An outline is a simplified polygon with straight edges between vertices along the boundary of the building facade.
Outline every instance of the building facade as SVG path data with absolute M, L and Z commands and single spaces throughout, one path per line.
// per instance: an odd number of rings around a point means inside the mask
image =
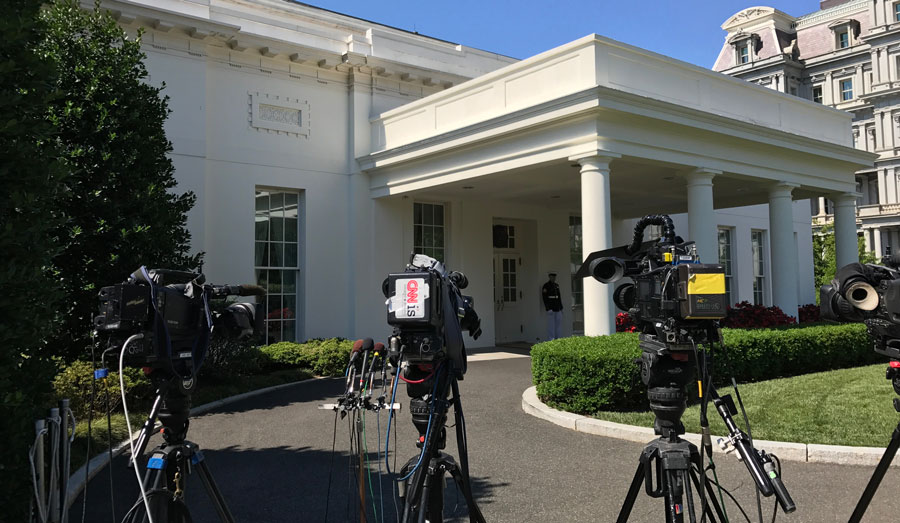
M 165 83 L 172 113 L 166 125 L 180 189 L 196 192 L 198 202 L 188 217 L 194 250 L 206 252 L 204 271 L 209 281 L 226 283 L 257 282 L 267 287 L 266 309 L 270 339 L 302 339 L 333 336 L 383 338 L 388 332 L 382 282 L 388 273 L 402 270 L 412 251 L 428 254 L 467 274 L 485 335 L 474 346 L 545 340 L 545 314 L 539 293 L 549 271 L 565 274 L 587 253 L 630 242 L 634 220 L 648 213 L 670 213 L 680 235 L 696 241 L 702 261 L 728 260 L 731 301 L 755 300 L 796 312 L 798 304 L 813 302 L 809 198 L 834 193 L 839 259 L 855 259 L 854 172 L 871 165 L 872 155 L 852 148 L 848 114 L 592 34 L 522 61 L 284 0 L 108 0 L 103 4 L 131 34 L 142 28 L 150 83 Z M 564 299 L 575 303 L 564 311 L 564 333 L 604 334 L 615 328 L 610 286 L 559 278 Z
M 820 3 L 820 10 L 800 17 L 794 17 L 769 7 L 755 7 L 743 10 L 728 19 L 721 27 L 729 33 L 713 69 L 776 90 L 853 113 L 852 136 L 854 147 L 878 155 L 873 167 L 856 172 L 857 225 L 866 242 L 867 249 L 879 256 L 896 252 L 900 242 L 900 107 L 900 2 L 893 0 L 825 0 Z M 813 225 L 817 228 L 833 222 L 834 203 L 824 196 L 811 201 Z

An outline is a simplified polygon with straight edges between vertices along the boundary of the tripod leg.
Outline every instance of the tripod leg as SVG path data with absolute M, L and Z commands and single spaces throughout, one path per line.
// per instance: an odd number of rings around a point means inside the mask
M 681 481 L 684 486 L 685 492 L 685 496 L 687 507 L 687 512 L 690 523 L 696 523 L 695 513 L 690 480 L 690 470 L 681 470 L 680 473 L 681 477 Z
M 665 484 L 663 487 L 665 492 L 667 522 L 674 523 L 683 523 L 683 484 L 681 483 L 680 472 L 677 470 L 667 470 L 665 473 Z
M 867 485 L 848 522 L 849 523 L 859 523 L 870 503 L 892 461 L 900 447 L 900 422 L 892 434 L 891 440 Z
M 713 489 L 711 482 L 706 482 L 706 498 L 712 506 L 715 512 L 719 522 L 723 523 L 727 521 Z M 699 494 L 701 490 L 701 487 L 699 479 L 695 470 L 690 471 L 691 478 Z M 709 517 L 711 523 L 717 523 L 715 518 L 710 512 Z M 705 512 L 701 514 L 701 519 L 704 517 L 704 513 L 709 513 L 709 508 L 707 505 Z
M 199 475 L 209 496 L 212 501 L 221 520 L 226 523 L 234 523 L 234 519 L 227 506 L 224 499 L 207 467 L 205 461 L 201 459 L 196 465 Z
M 467 505 L 469 517 L 471 523 L 485 523 L 485 520 L 473 497 L 470 486 L 467 483 L 467 479 L 463 474 L 459 468 L 451 467 L 448 470 L 462 492 Z
M 629 517 L 635 501 L 642 485 L 645 474 L 645 467 L 642 460 L 638 465 L 636 471 L 617 519 L 617 523 L 626 523 Z
M 428 514 L 431 501 L 430 494 L 431 496 L 432 483 L 435 479 L 434 472 L 435 463 L 431 463 L 425 476 L 419 505 L 418 518 L 418 523 L 426 523 L 426 518 Z

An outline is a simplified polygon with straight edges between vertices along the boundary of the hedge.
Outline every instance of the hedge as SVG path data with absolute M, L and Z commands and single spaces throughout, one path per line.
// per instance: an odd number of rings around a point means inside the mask
M 535 345 L 531 350 L 533 381 L 540 399 L 552 407 L 588 415 L 601 410 L 631 410 L 646 406 L 646 389 L 640 379 L 639 366 L 634 362 L 641 354 L 636 333 L 618 333 L 608 336 L 563 338 Z M 874 352 L 863 324 L 846 324 L 777 329 L 723 329 L 723 335 L 726 351 L 714 351 L 712 375 L 718 381 L 734 378 L 741 382 L 758 381 L 879 362 L 885 359 Z
M 271 368 L 280 369 L 302 367 L 311 369 L 315 374 L 323 376 L 338 376 L 342 375 L 347 365 L 352 345 L 351 341 L 340 338 L 310 340 L 304 343 L 282 342 L 266 346 L 260 349 L 267 358 Z

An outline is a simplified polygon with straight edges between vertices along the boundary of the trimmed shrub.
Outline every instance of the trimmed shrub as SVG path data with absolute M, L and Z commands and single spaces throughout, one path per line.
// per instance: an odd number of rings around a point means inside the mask
M 635 408 L 642 405 L 644 391 L 635 360 L 642 353 L 638 347 L 638 335 L 633 333 L 620 333 L 611 336 L 562 338 L 535 345 L 531 350 L 533 381 L 536 386 L 538 396 L 546 403 L 560 409 L 581 413 L 590 413 L 607 409 L 614 405 L 621 409 Z
M 617 333 L 609 336 L 564 338 L 535 345 L 531 350 L 533 380 L 539 397 L 548 405 L 576 413 L 589 414 L 602 410 L 630 410 L 646 406 L 646 387 L 641 383 L 639 366 L 634 362 L 641 354 L 636 333 Z M 874 352 L 863 324 L 844 324 L 782 329 L 723 329 L 723 335 L 726 351 L 714 350 L 711 373 L 716 381 L 723 382 L 733 377 L 742 382 L 757 381 L 879 362 L 885 359 Z
M 296 367 L 308 368 L 318 375 L 327 376 L 341 376 L 347 365 L 353 342 L 342 338 L 331 338 L 329 339 L 313 339 L 303 343 L 281 342 L 259 348 L 272 367 L 277 369 L 298 368 Z
M 268 357 L 250 340 L 213 339 L 210 343 L 206 357 L 200 370 L 200 377 L 203 381 L 222 382 L 238 377 L 254 375 L 258 374 L 268 366 Z
M 90 407 L 91 385 L 93 378 L 93 367 L 89 361 L 75 360 L 59 372 L 53 381 L 54 395 L 59 399 L 70 398 L 70 407 L 78 420 L 86 419 Z M 129 410 L 134 410 L 145 404 L 153 392 L 151 383 L 140 368 L 126 367 L 124 371 L 124 379 Z M 115 412 L 121 408 L 121 392 L 119 384 L 119 374 L 110 369 L 108 379 L 109 389 L 110 411 Z M 97 380 L 95 387 L 95 398 L 93 416 L 105 416 L 106 385 L 103 380 Z

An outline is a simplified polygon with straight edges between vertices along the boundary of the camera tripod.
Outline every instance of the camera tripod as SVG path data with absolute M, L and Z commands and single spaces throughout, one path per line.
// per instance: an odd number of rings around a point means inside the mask
M 147 497 L 146 501 L 153 523 L 188 523 L 192 521 L 185 500 L 184 489 L 188 479 L 196 470 L 221 520 L 226 523 L 233 523 L 234 519 L 206 464 L 203 453 L 198 445 L 186 439 L 189 424 L 190 392 L 194 382 L 185 383 L 178 377 L 156 377 L 152 380 L 156 383 L 156 396 L 147 419 L 144 423 L 138 438 L 133 460 L 128 466 L 136 466 L 136 459 L 143 454 L 157 418 L 161 422 L 164 442 L 153 450 L 147 464 L 143 482 L 143 489 Z M 143 499 L 139 498 L 123 519 L 123 523 L 139 523 L 149 521 Z
M 868 507 L 893 460 L 900 446 L 900 422 L 892 433 L 890 442 L 865 488 L 850 518 L 847 523 L 859 523 Z M 893 388 L 896 394 L 900 395 L 900 361 L 892 359 L 886 373 L 886 379 L 891 380 Z M 900 412 L 900 398 L 894 398 L 893 404 L 895 411 Z
M 423 449 L 419 457 L 412 457 L 400 470 L 401 477 L 409 475 L 412 470 L 412 477 L 399 484 L 400 498 L 404 500 L 401 523 L 416 522 L 442 523 L 443 519 L 444 474 L 449 473 L 462 493 L 467 505 L 470 522 L 485 523 L 484 518 L 473 497 L 469 475 L 465 425 L 457 378 L 451 369 L 438 369 L 433 378 L 433 392 L 429 401 L 419 398 L 411 398 L 410 410 L 419 435 L 417 446 Z M 446 431 L 447 411 L 452 403 L 454 409 L 456 431 L 460 462 L 442 450 L 446 444 Z M 452 389 L 452 398 L 447 398 Z M 446 362 L 442 367 L 448 367 Z

